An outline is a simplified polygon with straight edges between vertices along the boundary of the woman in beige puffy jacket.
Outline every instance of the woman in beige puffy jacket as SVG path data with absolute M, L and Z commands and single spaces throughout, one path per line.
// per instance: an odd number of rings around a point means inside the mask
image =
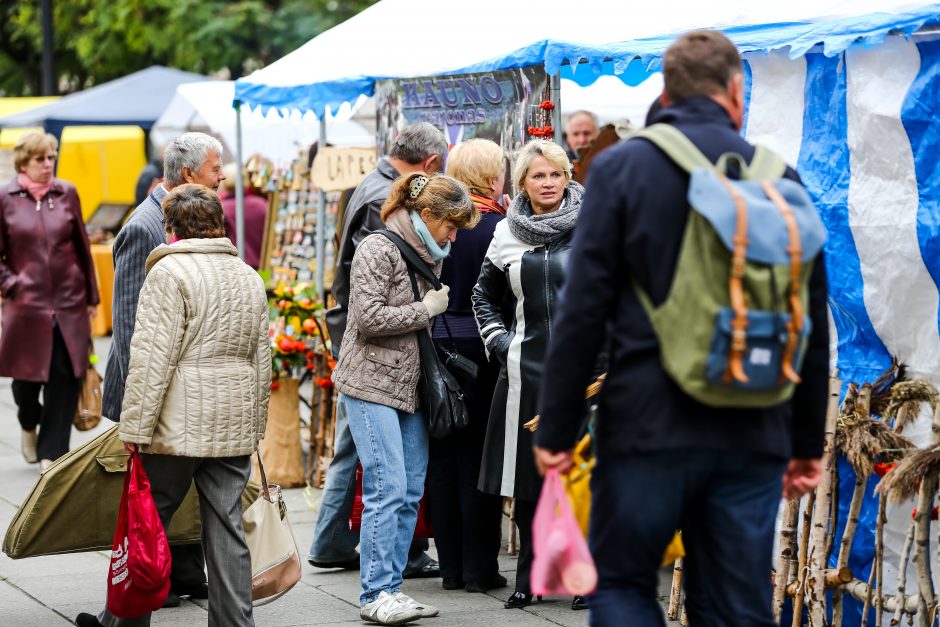
M 252 455 L 265 431 L 271 379 L 271 362 L 268 307 L 262 278 L 238 257 L 236 249 L 225 236 L 223 211 L 218 196 L 204 185 L 186 184 L 173 188 L 163 203 L 168 244 L 154 249 L 146 261 L 147 275 L 140 294 L 119 433 L 128 451 L 139 447 L 158 513 L 166 527 L 194 480 L 199 495 L 208 575 L 210 625 L 253 625 L 251 595 L 251 565 L 242 525 L 241 496 L 249 477 Z
M 423 494 L 428 456 L 428 425 L 419 408 L 417 389 L 421 367 L 417 333 L 428 333 L 431 318 L 446 311 L 448 287 L 429 291 L 429 285 L 418 277 L 420 299 L 416 301 L 405 260 L 394 242 L 377 232 L 365 238 L 357 248 L 351 265 L 349 317 L 333 379 L 348 417 L 349 426 L 363 469 L 363 509 L 360 537 L 361 619 L 382 624 L 400 624 L 439 613 L 435 607 L 419 603 L 401 592 L 402 576 L 417 519 L 420 498 Z M 480 218 L 465 186 L 451 177 L 414 173 L 397 179 L 380 213 L 387 229 L 402 238 L 437 275 L 459 228 L 473 227 Z

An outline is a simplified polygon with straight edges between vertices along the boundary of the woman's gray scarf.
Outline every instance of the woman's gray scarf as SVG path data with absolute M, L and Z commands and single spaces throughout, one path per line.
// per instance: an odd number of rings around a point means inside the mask
M 539 215 L 534 214 L 528 197 L 521 193 L 516 196 L 507 213 L 507 219 L 510 231 L 515 237 L 527 245 L 540 246 L 552 241 L 571 230 L 575 225 L 580 210 L 584 187 L 576 181 L 571 181 L 566 187 L 561 206 L 556 210 L 550 213 Z

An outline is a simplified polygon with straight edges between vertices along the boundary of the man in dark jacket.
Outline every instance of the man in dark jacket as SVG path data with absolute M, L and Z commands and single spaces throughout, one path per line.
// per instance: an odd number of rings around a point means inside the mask
M 434 173 L 442 169 L 449 148 L 442 131 L 427 123 L 418 123 L 404 128 L 394 142 L 388 155 L 379 160 L 376 169 L 367 175 L 353 193 L 347 205 L 335 273 L 331 290 L 337 305 L 327 312 L 326 318 L 334 358 L 338 358 L 347 320 L 350 288 L 349 279 L 353 257 L 358 244 L 374 231 L 385 228 L 379 214 L 392 184 L 399 176 L 418 171 Z M 359 568 L 359 557 L 355 549 L 359 542 L 358 533 L 349 529 L 348 522 L 355 492 L 355 473 L 358 457 L 341 403 L 337 409 L 334 442 L 334 455 L 327 472 L 323 495 L 308 559 L 311 565 L 321 568 Z M 438 576 L 438 564 L 424 552 L 429 547 L 426 540 L 413 542 L 404 577 Z
M 599 572 L 598 590 L 590 601 L 592 625 L 621 625 L 626 616 L 632 626 L 665 624 L 657 598 L 657 573 L 663 553 L 675 530 L 681 528 L 688 555 L 685 566 L 689 623 L 728 626 L 772 626 L 770 578 L 775 517 L 781 493 L 793 497 L 814 488 L 819 478 L 827 397 L 828 339 L 825 268 L 820 255 L 809 282 L 812 330 L 799 384 L 791 401 L 766 409 L 714 408 L 698 403 L 682 392 L 661 366 L 658 341 L 630 282 L 634 278 L 657 306 L 665 299 L 671 284 L 688 215 L 688 175 L 649 141 L 635 138 L 605 152 L 592 165 L 564 292 L 553 330 L 541 395 L 541 422 L 536 435 L 536 459 L 541 469 L 571 467 L 571 449 L 580 427 L 584 389 L 608 328 L 610 369 L 601 394 L 595 428 L 598 465 L 594 471 L 590 542 Z M 755 149 L 740 136 L 744 106 L 741 59 L 732 42 L 716 31 L 700 31 L 681 36 L 664 55 L 665 108 L 654 120 L 677 127 L 713 162 L 729 151 L 751 161 Z M 787 177 L 798 181 L 796 173 L 788 169 Z

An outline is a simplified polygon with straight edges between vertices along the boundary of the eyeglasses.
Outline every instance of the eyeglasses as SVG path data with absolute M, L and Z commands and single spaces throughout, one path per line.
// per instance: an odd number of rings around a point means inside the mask
M 33 158 L 34 161 L 39 162 L 43 162 L 47 161 L 52 162 L 56 161 L 58 155 L 39 155 Z

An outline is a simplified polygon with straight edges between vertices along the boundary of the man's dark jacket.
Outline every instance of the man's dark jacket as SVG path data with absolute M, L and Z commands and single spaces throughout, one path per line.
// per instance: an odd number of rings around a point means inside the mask
M 825 269 L 822 255 L 816 260 L 809 284 L 812 331 L 799 385 L 791 401 L 766 409 L 735 409 L 706 407 L 685 394 L 662 368 L 658 343 L 648 319 L 630 284 L 632 274 L 657 305 L 664 301 L 670 287 L 690 209 L 686 197 L 689 176 L 648 140 L 633 139 L 604 152 L 592 163 L 564 290 L 554 324 L 541 392 L 541 420 L 535 444 L 556 451 L 571 449 L 582 421 L 584 389 L 609 327 L 610 373 L 600 396 L 596 436 L 599 458 L 631 452 L 699 448 L 762 453 L 783 459 L 821 457 L 826 404 L 829 356 Z M 749 161 L 755 152 L 734 127 L 726 111 L 708 97 L 693 97 L 662 111 L 655 120 L 676 126 L 714 163 L 722 153 L 735 152 Z M 787 177 L 799 181 L 795 172 L 788 170 Z
M 326 319 L 331 341 L 331 351 L 334 358 L 338 359 L 342 339 L 347 321 L 350 288 L 349 281 L 353 257 L 360 242 L 371 233 L 385 227 L 380 217 L 381 208 L 387 197 L 393 182 L 399 177 L 399 173 L 384 156 L 378 163 L 375 170 L 369 173 L 355 189 L 347 205 L 337 261 L 331 291 L 337 305 L 326 313 Z

